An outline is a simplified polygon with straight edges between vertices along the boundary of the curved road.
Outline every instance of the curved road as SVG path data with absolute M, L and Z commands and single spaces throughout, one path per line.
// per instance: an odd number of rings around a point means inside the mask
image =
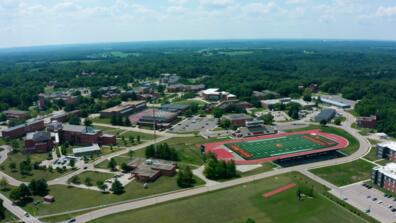
M 341 164 L 351 162 L 360 158 L 369 152 L 371 145 L 364 137 L 360 135 L 356 129 L 351 128 L 352 123 L 354 123 L 355 119 L 352 115 L 342 110 L 338 110 L 339 113 L 346 117 L 346 121 L 342 123 L 342 127 L 334 126 L 343 129 L 353 136 L 359 141 L 360 145 L 359 149 L 356 152 L 349 156 L 331 160 L 306 164 L 274 170 L 272 171 L 224 182 L 214 185 L 206 186 L 183 191 L 135 201 L 128 202 L 104 208 L 86 213 L 76 217 L 76 222 L 86 222 L 112 214 L 144 207 L 160 203 L 177 199 L 189 197 L 207 192 L 226 188 L 246 183 L 265 178 L 277 175 L 294 171 L 300 172 L 318 182 L 334 190 L 334 185 L 314 175 L 308 171 L 310 169 Z

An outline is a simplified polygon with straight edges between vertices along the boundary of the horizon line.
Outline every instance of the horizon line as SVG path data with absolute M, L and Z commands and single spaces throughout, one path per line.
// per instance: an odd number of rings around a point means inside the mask
M 0 47 L 0 51 L 6 50 L 21 49 L 37 48 L 48 47 L 67 47 L 83 45 L 94 45 L 109 44 L 142 43 L 168 42 L 195 42 L 214 41 L 212 42 L 219 41 L 320 41 L 327 42 L 325 41 L 338 42 L 336 41 L 343 42 L 366 42 L 364 41 L 371 42 L 396 42 L 396 39 L 369 39 L 361 38 L 363 39 L 353 38 L 217 38 L 219 39 L 213 38 L 206 39 L 174 39 L 152 40 L 138 40 L 124 41 L 120 41 L 88 42 L 65 43 L 43 44 L 39 44 L 27 45 L 4 47 Z

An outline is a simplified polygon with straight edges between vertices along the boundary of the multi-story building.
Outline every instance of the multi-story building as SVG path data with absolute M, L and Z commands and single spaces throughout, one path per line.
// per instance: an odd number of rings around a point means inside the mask
M 377 144 L 377 157 L 380 159 L 386 159 L 394 161 L 396 161 L 396 142 L 390 141 L 386 141 L 388 142 L 385 142 Z
M 374 115 L 367 117 L 358 117 L 356 123 L 357 121 L 357 125 L 362 128 L 370 128 L 374 129 L 376 127 L 377 119 L 376 121 L 376 116 Z
M 113 135 L 105 134 L 101 131 L 89 126 L 75 125 L 64 124 L 62 127 L 62 130 L 59 130 L 59 134 L 60 142 L 64 142 L 67 141 L 72 144 L 85 145 L 99 144 L 112 145 L 116 144 L 116 137 Z
M 239 114 L 233 114 L 225 115 L 224 114 L 223 119 L 231 121 L 230 122 L 232 127 L 240 127 L 245 126 L 247 121 L 251 121 L 254 118 L 246 114 L 242 113 Z
M 144 112 L 139 118 L 139 119 L 137 123 L 138 125 L 147 126 L 154 126 L 154 123 L 157 128 L 166 128 L 170 127 L 173 122 L 176 121 L 178 114 L 174 112 L 169 112 L 161 110 L 153 109 L 148 109 L 144 111 Z
M 25 151 L 29 153 L 44 153 L 49 151 L 53 148 L 54 144 L 50 133 L 48 132 L 43 131 L 40 131 L 36 132 L 31 132 L 27 134 L 24 140 L 25 147 Z
M 39 131 L 45 129 L 44 121 L 42 120 L 35 120 L 33 121 L 28 122 L 24 124 L 23 124 L 8 128 L 2 131 L 2 136 L 6 138 L 17 138 L 22 137 L 26 135 L 26 133 L 37 131 Z
M 27 111 L 13 110 L 7 110 L 2 113 L 9 119 L 17 119 L 22 120 L 28 118 L 28 113 Z
M 389 163 L 384 166 L 377 166 L 373 168 L 372 175 L 372 182 L 378 186 L 383 188 L 391 192 L 396 193 L 396 163 Z

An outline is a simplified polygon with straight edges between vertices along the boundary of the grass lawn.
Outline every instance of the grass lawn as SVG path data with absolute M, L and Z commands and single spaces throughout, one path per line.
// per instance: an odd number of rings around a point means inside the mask
M 100 172 L 92 171 L 86 171 L 82 173 L 78 175 L 77 175 L 81 181 L 81 183 L 84 183 L 85 179 L 89 177 L 90 178 L 93 185 L 96 185 L 96 182 L 99 181 L 104 181 L 113 177 L 115 175 L 113 174 Z
M 38 170 L 34 169 L 31 171 L 31 175 L 24 175 L 20 174 L 19 169 L 19 163 L 27 159 L 28 155 L 27 155 L 20 153 L 10 153 L 9 152 L 8 157 L 4 163 L 0 166 L 1 170 L 7 174 L 18 180 L 25 181 L 29 181 L 32 179 L 40 179 L 42 178 L 48 180 L 54 179 L 64 174 L 66 173 L 60 173 L 59 172 L 55 170 L 53 170 L 52 174 L 50 171 L 46 170 Z M 32 163 L 41 161 L 47 159 L 48 155 L 48 154 L 44 153 L 46 154 L 31 154 L 29 155 Z M 11 162 L 15 162 L 17 167 L 15 171 L 15 172 L 11 170 L 9 166 Z
M 127 163 L 131 160 L 130 159 L 127 155 L 121 155 L 123 156 L 118 156 L 114 157 L 114 158 L 118 165 L 120 165 L 125 162 L 126 163 Z M 100 163 L 95 166 L 97 168 L 106 169 L 108 168 L 108 164 L 109 162 L 110 161 L 106 160 Z
M 338 165 L 334 166 L 326 167 L 315 169 L 309 170 L 314 174 L 330 182 L 337 186 L 342 186 L 369 179 L 371 178 L 372 169 L 375 165 L 359 158 L 358 160 L 348 163 Z
M 377 162 L 376 163 L 383 166 L 387 164 L 392 162 L 392 161 L 384 159 L 381 160 Z
M 93 123 L 109 124 L 111 124 L 111 119 L 109 118 L 105 118 L 98 117 L 91 119 Z
M 120 137 L 124 136 L 127 141 L 129 137 L 130 136 L 134 137 L 134 138 L 136 142 L 137 136 L 139 136 L 141 140 L 152 140 L 154 139 L 154 135 L 152 134 L 142 133 L 134 131 L 128 131 L 120 135 Z M 158 138 L 158 136 L 157 134 L 155 138 Z
M 304 131 L 305 130 L 319 129 L 324 132 L 333 134 L 338 135 L 343 137 L 349 141 L 349 146 L 341 150 L 340 151 L 348 155 L 352 154 L 359 149 L 360 144 L 359 143 L 354 137 L 345 131 L 344 130 L 333 127 L 316 125 L 308 125 L 310 126 L 304 128 L 287 130 L 286 132 Z
M 93 126 L 95 129 L 102 130 L 103 133 L 112 134 L 112 135 L 116 135 L 121 134 L 119 133 L 126 131 L 121 129 L 111 127 L 107 127 L 94 125 Z
M 94 223 L 100 223 L 115 222 L 122 223 L 130 222 L 133 218 L 133 222 L 158 223 L 170 223 L 179 222 L 200 223 L 205 222 L 210 223 L 227 222 L 238 223 L 245 222 L 247 218 L 252 218 L 255 222 L 266 223 L 287 223 L 291 222 L 318 223 L 332 223 L 336 221 L 346 223 L 354 223 L 365 222 L 363 219 L 345 209 L 324 197 L 321 193 L 324 189 L 324 187 L 313 182 L 303 176 L 296 173 L 292 173 L 273 177 L 250 183 L 218 191 L 211 192 L 201 195 L 169 202 L 141 209 L 111 215 L 92 221 Z M 296 195 L 297 187 L 273 196 L 269 198 L 264 198 L 261 194 L 293 182 L 299 184 L 304 184 L 307 188 L 313 186 L 316 194 L 314 198 L 306 198 L 302 201 L 298 200 Z
M 44 215 L 57 213 L 84 208 L 93 207 L 100 205 L 108 204 L 121 201 L 134 199 L 166 192 L 173 191 L 179 189 L 176 183 L 176 177 L 170 177 L 162 176 L 153 183 L 149 184 L 149 187 L 145 190 L 142 184 L 134 181 L 128 184 L 125 188 L 125 193 L 120 195 L 108 194 L 104 194 L 100 192 L 91 190 L 65 186 L 63 185 L 54 185 L 49 187 L 50 191 L 50 194 L 55 196 L 56 201 L 51 204 L 46 204 L 40 203 L 38 206 L 38 213 L 32 202 L 28 204 L 24 207 L 27 211 L 35 215 Z M 42 197 L 35 197 L 35 200 L 42 201 Z
M 377 148 L 374 146 L 372 146 L 369 152 L 366 156 L 363 157 L 366 159 L 372 161 L 378 160 L 379 158 L 377 156 Z
M 255 169 L 246 172 L 242 172 L 241 171 L 240 176 L 243 177 L 254 175 L 265 172 L 272 170 L 276 167 L 278 166 L 271 162 L 266 162 L 261 164 L 261 167 L 259 167 Z

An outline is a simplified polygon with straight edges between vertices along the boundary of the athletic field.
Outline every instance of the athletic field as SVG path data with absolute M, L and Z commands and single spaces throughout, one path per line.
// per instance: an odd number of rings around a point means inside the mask
M 294 135 L 286 135 L 281 137 L 260 139 L 254 140 L 247 140 L 238 142 L 230 143 L 224 145 L 239 155 L 243 158 L 247 160 L 251 160 L 271 157 L 284 155 L 289 154 L 309 151 L 322 149 L 327 148 L 338 144 L 332 140 L 319 135 L 313 134 L 296 134 Z

